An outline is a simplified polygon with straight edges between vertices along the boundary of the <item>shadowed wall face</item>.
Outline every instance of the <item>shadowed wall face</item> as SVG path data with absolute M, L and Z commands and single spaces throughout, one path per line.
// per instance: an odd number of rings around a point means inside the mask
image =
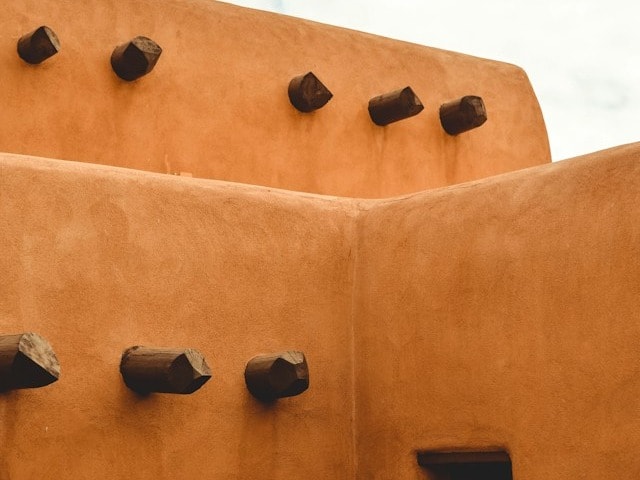
M 352 420 L 351 294 L 353 245 L 353 206 L 349 203 L 204 180 L 157 175 L 108 167 L 0 154 L 0 334 L 34 330 L 48 338 L 61 364 L 61 380 L 48 387 L 0 394 L 0 479 L 126 478 L 133 474 L 139 479 L 199 478 L 226 479 L 342 478 L 353 473 Z M 122 352 L 133 345 L 198 349 L 206 358 L 213 377 L 192 395 L 136 394 L 127 387 L 120 373 Z M 245 384 L 244 372 L 247 362 L 257 355 L 296 349 L 304 351 L 311 373 L 311 389 L 268 406 L 253 398 Z
M 639 231 L 638 145 L 527 171 L 394 200 L 365 202 L 299 195 L 204 180 L 177 178 L 103 167 L 6 155 L 0 160 L 0 241 L 5 253 L 1 258 L 0 315 L 4 332 L 35 330 L 45 335 L 55 349 L 65 374 L 55 385 L 35 390 L 20 390 L 2 395 L 2 468 L 13 478 L 58 478 L 100 470 L 115 478 L 137 470 L 139 478 L 167 478 L 213 472 L 212 478 L 430 478 L 416 461 L 416 452 L 453 449 L 509 452 L 517 479 L 587 477 L 591 472 L 606 480 L 636 480 L 640 467 L 633 445 L 640 441 L 637 411 L 640 331 L 636 323 L 640 273 L 636 259 Z M 137 396 L 123 384 L 118 367 L 122 350 L 133 344 L 191 346 L 206 354 L 214 378 L 192 396 Z M 276 406 L 256 401 L 247 390 L 242 371 L 254 355 L 296 348 L 306 352 L 312 383 L 302 395 L 279 400 Z
M 514 66 L 211 1 L 94 0 L 83 2 L 26 1 L 6 3 L 0 23 L 0 62 L 3 66 L 3 87 L 0 92 L 3 115 L 0 121 L 0 151 L 128 167 L 163 173 L 186 172 L 194 176 L 276 187 L 292 190 L 353 197 L 386 197 L 447 185 L 550 162 L 550 156 L 545 127 L 537 101 L 524 71 Z M 152 72 L 132 82 L 124 81 L 113 72 L 110 57 L 115 48 L 138 36 L 149 37 L 163 50 Z M 383 127 L 373 124 L 368 111 L 369 99 L 410 85 L 425 108 L 418 115 Z M 483 97 L 489 119 L 480 128 L 452 137 L 440 125 L 439 106 L 468 94 Z M 329 103 L 313 113 L 302 113 L 292 106 L 287 93 L 290 79 L 312 70 L 334 95 Z M 40 25 L 49 25 L 59 38 L 60 52 L 38 65 L 27 65 L 16 53 L 16 39 Z
M 271 191 L 262 188 L 2 154 L 0 162 L 0 272 L 0 319 L 3 332 L 39 331 L 51 342 L 64 372 L 60 381 L 44 389 L 12 391 L 2 396 L 2 467 L 13 479 L 78 477 L 98 469 L 114 479 L 135 470 L 140 478 L 169 478 L 213 472 L 212 478 L 426 478 L 415 457 L 416 451 L 452 449 L 508 451 L 517 479 L 587 477 L 591 472 L 606 480 L 636 480 L 640 467 L 633 445 L 640 442 L 637 400 L 640 396 L 637 303 L 640 293 L 640 270 L 636 259 L 639 231 L 638 145 L 522 172 L 388 201 L 358 201 Z M 214 378 L 192 396 L 138 396 L 125 386 L 119 372 L 120 353 L 131 344 L 189 346 L 206 354 Z M 308 392 L 267 405 L 255 400 L 247 390 L 243 371 L 254 355 L 296 349 L 306 352 L 312 379 Z
M 363 213 L 359 229 L 355 332 L 358 454 L 360 478 L 434 478 L 418 466 L 410 451 L 508 451 L 516 480 L 587 478 L 636 480 L 640 474 L 640 464 L 635 447 L 640 441 L 638 402 L 640 395 L 640 329 L 637 318 L 640 295 L 640 144 L 595 153 L 586 157 L 385 202 Z

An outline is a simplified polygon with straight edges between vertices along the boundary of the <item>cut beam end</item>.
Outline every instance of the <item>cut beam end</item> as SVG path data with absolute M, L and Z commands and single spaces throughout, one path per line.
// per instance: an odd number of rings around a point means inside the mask
M 257 356 L 251 359 L 247 364 L 245 370 L 245 382 L 250 393 L 256 398 L 265 402 L 271 402 L 280 398 L 296 396 L 307 390 L 309 386 L 309 371 L 307 361 L 302 351 L 287 351 L 274 354 Z
M 482 97 L 469 95 L 444 104 L 440 108 L 440 118 L 443 129 L 450 135 L 457 135 L 476 128 L 484 124 L 487 119 L 486 109 Z
M 425 108 L 417 96 L 409 86 L 386 94 L 384 94 L 370 99 L 368 106 L 369 113 L 372 120 L 376 125 L 383 126 L 414 116 L 421 112 Z
M 211 377 L 211 371 L 203 355 L 195 349 L 169 349 L 135 346 L 127 349 L 123 352 L 120 369 L 125 384 L 132 390 L 140 394 L 161 393 L 190 394 L 201 388 Z
M 46 26 L 42 26 L 21 37 L 18 41 L 17 47 L 18 55 L 26 62 L 30 64 L 38 64 L 58 53 L 60 49 L 60 43 L 57 36 L 53 30 Z
M 321 108 L 329 102 L 334 95 L 329 90 L 311 71 L 307 73 L 293 78 L 290 82 L 288 88 L 288 94 L 291 104 L 298 110 L 305 113 L 311 112 Z
M 60 375 L 60 366 L 56 355 L 48 341 L 36 333 L 29 332 L 21 334 L 0 336 L 0 390 L 7 390 L 43 387 L 57 381 Z
M 143 36 L 138 36 L 128 42 L 122 44 L 115 48 L 111 56 L 111 64 L 113 69 L 117 76 L 126 81 L 133 81 L 151 72 L 155 66 L 162 52 L 162 48 L 152 40 Z

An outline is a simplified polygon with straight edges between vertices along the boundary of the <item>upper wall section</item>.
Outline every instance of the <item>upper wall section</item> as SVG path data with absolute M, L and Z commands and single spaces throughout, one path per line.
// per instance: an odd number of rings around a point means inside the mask
M 333 195 L 365 197 L 385 197 L 456 183 L 549 162 L 550 158 L 547 136 L 540 108 L 525 73 L 518 67 L 212 1 L 182 0 L 90 0 L 82 2 L 42 0 L 27 0 L 5 4 L 0 19 L 0 64 L 2 69 L 0 151 L 100 163 L 166 173 L 188 172 L 194 176 Z M 152 38 L 164 49 L 153 72 L 134 82 L 121 81 L 111 70 L 110 55 L 116 46 L 140 34 Z M 419 115 L 384 127 L 376 126 L 369 118 L 367 105 L 370 98 L 410 85 L 426 108 Z M 439 105 L 465 95 L 478 95 L 484 99 L 489 119 L 482 127 L 458 136 L 447 135 L 439 124 Z M 313 113 L 300 113 L 290 105 L 286 89 L 291 78 L 312 70 L 335 95 L 325 107 Z M 55 30 L 61 42 L 61 52 L 38 66 L 26 65 L 16 54 L 17 39 L 42 24 Z

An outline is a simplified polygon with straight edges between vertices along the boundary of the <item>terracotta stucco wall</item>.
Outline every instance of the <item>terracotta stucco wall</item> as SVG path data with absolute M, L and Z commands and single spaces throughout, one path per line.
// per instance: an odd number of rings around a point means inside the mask
M 36 332 L 49 339 L 61 362 L 62 379 L 50 388 L 0 393 L 0 479 L 38 478 L 245 479 L 288 478 L 343 478 L 353 470 L 351 317 L 352 289 L 353 208 L 348 203 L 209 181 L 155 175 L 113 168 L 0 154 L 0 333 Z M 118 367 L 123 349 L 133 345 L 198 348 L 212 367 L 213 379 L 195 394 L 140 397 L 123 386 Z M 273 408 L 264 407 L 246 392 L 243 375 L 245 363 L 256 354 L 290 349 L 302 349 L 310 362 L 312 389 L 292 402 L 283 401 Z
M 27 2 L 8 3 L 0 17 L 0 62 L 3 74 L 0 150 L 31 155 L 0 154 L 0 334 L 36 331 L 50 340 L 62 364 L 62 379 L 47 388 L 0 393 L 0 479 L 61 478 L 352 479 L 427 478 L 414 461 L 416 450 L 504 448 L 511 453 L 516 480 L 586 478 L 637 480 L 640 469 L 634 446 L 640 441 L 638 324 L 640 212 L 638 143 L 550 166 L 544 123 L 527 77 L 516 67 L 213 2 L 197 1 Z M 192 396 L 136 395 L 123 385 L 118 369 L 121 351 L 132 345 L 199 348 L 213 369 L 213 379 Z M 246 393 L 243 366 L 253 355 L 286 349 L 303 349 L 309 361 L 312 387 L 302 395 L 265 407 Z M 137 82 L 125 84 L 112 73 L 108 58 L 114 46 L 138 34 L 153 37 L 165 50 L 154 72 Z M 410 84 L 426 106 L 420 116 L 382 128 L 370 123 L 366 108 L 369 97 Z M 465 94 L 481 95 L 490 119 L 482 128 L 451 138 L 439 128 L 438 105 Z M 290 107 L 285 90 L 290 78 L 312 69 L 336 95 L 324 109 L 306 116 Z M 23 64 L 14 51 L 18 37 L 44 23 L 59 34 L 63 51 L 38 67 Z M 379 200 L 329 197 L 268 188 L 367 198 L 405 194 L 537 165 L 530 169 L 445 188 Z M 187 171 L 200 179 L 160 175 Z
M 515 480 L 586 478 L 634 480 L 640 477 L 640 464 L 635 447 L 640 441 L 640 326 L 638 321 L 640 220 L 640 145 L 636 144 L 564 162 L 378 204 L 362 216 L 359 232 L 355 365 L 356 369 L 358 478 L 426 478 L 415 463 L 415 450 L 504 448 L 511 453 Z
M 539 106 L 525 73 L 515 66 L 206 0 L 95 0 L 82 2 L 27 0 L 5 4 L 0 19 L 0 64 L 2 68 L 0 151 L 120 166 L 165 173 L 189 172 L 195 176 L 277 187 L 292 190 L 354 197 L 383 197 L 413 192 L 550 162 L 546 132 Z M 132 83 L 123 82 L 112 72 L 109 59 L 114 47 L 140 34 L 153 38 L 164 50 L 152 74 Z M 372 123 L 366 110 L 369 98 L 410 85 L 426 107 L 419 116 L 382 128 Z M 489 119 L 483 127 L 455 138 L 447 135 L 439 125 L 438 110 L 442 103 L 470 94 L 484 97 Z M 313 70 L 335 95 L 326 107 L 311 114 L 301 114 L 290 105 L 286 92 L 290 78 Z M 29 66 L 16 56 L 17 38 L 45 23 L 59 35 L 62 51 L 39 66 Z
M 416 450 L 506 448 L 511 454 L 517 480 L 597 476 L 604 480 L 636 479 L 640 470 L 634 447 L 640 439 L 637 399 L 640 395 L 637 311 L 640 271 L 637 262 L 640 146 L 632 145 L 561 163 L 402 198 L 377 201 L 346 200 L 34 158 L 2 155 L 0 162 L 0 267 L 0 319 L 3 332 L 36 331 L 50 339 L 62 363 L 62 380 L 46 388 L 0 395 L 2 478 L 119 478 L 135 472 L 138 478 L 426 478 L 415 463 Z M 154 395 L 143 399 L 125 389 L 117 369 L 121 350 L 132 344 L 196 347 L 207 356 L 215 377 L 191 397 Z M 265 408 L 247 394 L 241 372 L 252 355 L 289 348 L 304 349 L 311 365 L 311 389 L 302 395 Z

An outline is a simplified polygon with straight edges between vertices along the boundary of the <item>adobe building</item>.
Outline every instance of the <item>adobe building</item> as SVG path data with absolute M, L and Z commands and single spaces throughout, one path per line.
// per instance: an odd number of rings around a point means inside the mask
M 628 145 L 552 164 L 542 113 L 526 74 L 515 66 L 206 0 L 92 0 L 72 2 L 26 0 L 6 3 L 0 16 L 0 106 L 0 309 L 0 479 L 270 479 L 637 480 L 640 476 L 640 262 L 640 145 Z

